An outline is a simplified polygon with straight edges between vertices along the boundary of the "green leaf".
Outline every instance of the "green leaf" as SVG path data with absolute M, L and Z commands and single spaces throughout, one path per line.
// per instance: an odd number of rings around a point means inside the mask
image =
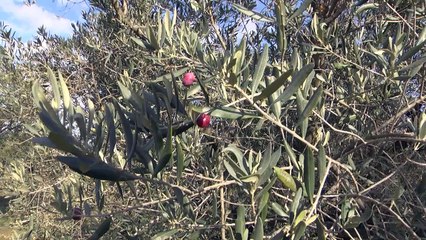
M 300 7 L 289 17 L 288 21 L 289 23 L 292 19 L 297 17 L 301 15 L 309 6 L 313 0 L 304 0 Z
M 235 145 L 233 144 L 231 144 L 229 145 L 221 151 L 224 152 L 222 153 L 228 152 L 228 151 L 233 153 L 237 160 L 237 162 L 241 163 L 243 160 L 244 155 L 243 154 L 239 148 Z M 247 172 L 246 173 L 247 175 Z
M 165 146 L 164 147 L 161 151 L 160 153 L 159 162 L 155 168 L 154 172 L 154 176 L 155 176 L 160 172 L 162 171 L 165 166 L 169 163 L 172 157 L 173 147 L 172 149 L 172 144 L 173 138 L 172 140 L 173 135 L 171 125 L 169 125 L 169 129 L 167 137 Z
M 158 82 L 171 81 L 173 77 L 178 77 L 182 75 L 187 72 L 189 68 L 187 67 L 183 67 L 173 72 L 165 74 L 156 78 L 154 81 L 154 82 Z
M 107 233 L 110 228 L 110 227 L 112 220 L 111 218 L 107 218 L 102 222 L 96 230 L 88 239 L 89 240 L 97 240 L 101 238 L 101 237 Z
M 235 108 L 222 106 L 222 107 L 211 108 L 205 107 L 193 107 L 193 110 L 200 113 L 205 112 L 210 112 L 210 115 L 216 117 L 227 119 L 235 120 L 236 119 L 245 119 L 260 118 L 260 116 L 259 116 L 255 113 L 248 112 L 244 110 L 240 110 Z
M 86 129 L 85 120 L 84 116 L 80 113 L 77 113 L 73 115 L 74 122 L 75 120 L 76 122 L 80 132 L 80 135 L 81 139 L 86 140 Z
M 272 202 L 271 205 L 272 210 L 279 216 L 284 217 L 289 217 L 287 213 L 285 212 L 280 204 L 276 202 Z
M 271 154 L 272 150 L 272 146 L 270 143 L 266 148 L 263 154 L 262 159 L 258 168 L 257 173 L 260 175 L 264 173 L 266 171 L 270 164 L 272 160 Z
M 154 46 L 149 43 L 145 40 L 141 40 L 137 38 L 133 37 L 130 37 L 135 43 L 143 48 L 150 50 L 155 50 Z
M 48 67 L 47 70 L 47 74 L 50 81 L 53 93 L 55 106 L 53 106 L 56 110 L 58 109 L 60 104 L 61 104 L 61 97 L 59 88 L 57 80 L 55 75 L 51 68 Z
M 226 159 L 223 163 L 225 168 L 232 177 L 238 181 L 241 181 L 237 175 L 237 174 L 237 170 L 239 172 L 240 175 L 244 175 L 244 172 L 240 169 L 239 168 L 237 164 L 236 164 L 232 161 L 226 161 Z M 232 162 L 232 166 L 231 164 Z
M 233 7 L 243 14 L 256 20 L 264 22 L 274 22 L 274 19 L 271 18 L 259 13 L 248 9 L 241 5 L 233 3 Z
M 297 225 L 294 230 L 294 233 L 293 240 L 298 240 L 302 238 L 304 236 L 306 228 L 306 223 L 303 221 L 298 224 Z
M 236 62 L 232 70 L 235 75 L 238 75 L 240 72 L 246 56 L 245 51 L 246 53 L 246 37 L 243 37 L 241 40 L 236 52 L 235 51 L 234 58 L 235 60 L 236 58 Z
M 170 11 L 168 10 L 166 10 L 165 15 L 163 19 L 163 25 L 168 38 L 169 39 L 171 39 L 173 29 L 172 29 L 170 17 Z
M 294 192 L 298 191 L 297 190 L 296 184 L 292 176 L 283 169 L 276 167 L 274 167 L 274 171 L 278 178 L 280 180 L 284 187 L 285 187 L 293 191 Z
M 269 202 L 269 194 L 270 196 L 269 192 L 265 192 L 262 196 L 259 204 L 258 209 L 259 214 L 265 210 L 265 206 L 267 209 L 267 205 Z
M 267 45 L 265 45 L 263 49 L 263 51 L 256 65 L 254 75 L 253 73 L 252 87 L 251 92 L 254 94 L 256 91 L 258 87 L 260 82 L 263 78 L 264 77 L 264 73 L 268 59 L 269 55 L 269 46 Z
M 256 174 L 251 174 L 253 175 L 248 175 L 240 177 L 240 179 L 242 182 L 249 183 L 257 183 L 259 179 L 259 176 Z
M 260 186 L 264 184 L 270 177 L 273 171 L 273 169 L 277 164 L 281 156 L 281 148 L 280 148 L 274 152 L 271 156 L 271 160 L 267 163 L 269 163 L 265 169 L 263 171 L 262 169 L 262 174 L 260 176 L 260 178 L 256 186 Z
M 358 8 L 355 12 L 355 15 L 358 15 L 364 11 L 371 9 L 377 9 L 379 8 L 379 4 L 377 3 L 366 3 L 368 4 L 364 4 Z
M 76 156 L 81 156 L 85 155 L 81 149 L 77 146 L 75 145 L 77 144 L 75 140 L 72 136 L 68 135 L 63 135 L 52 131 L 53 132 L 50 132 L 48 137 L 55 146 L 56 149 L 61 150 L 67 153 L 70 153 Z
M 234 165 L 229 164 L 229 162 L 233 162 L 231 161 L 223 161 L 223 166 L 224 164 L 225 168 L 231 176 L 235 179 L 239 181 L 241 181 L 239 177 L 237 175 L 236 171 L 235 171 L 233 166 L 236 166 L 235 162 Z M 238 169 L 238 166 L 235 168 Z
M 107 104 L 105 108 L 105 119 L 107 126 L 107 132 L 108 132 L 107 136 L 109 144 L 109 148 L 108 155 L 112 158 L 116 144 L 116 129 L 114 121 L 114 117 L 113 115 L 114 109 L 112 105 L 111 104 Z
M 397 65 L 398 65 L 406 60 L 410 58 L 420 51 L 426 43 L 426 40 L 409 49 L 399 58 L 396 64 Z
M 349 217 L 347 221 L 345 222 L 344 227 L 345 229 L 349 229 L 358 227 L 360 224 L 364 223 L 370 219 L 372 215 L 372 209 L 367 207 L 363 213 L 359 216 L 353 216 Z
M 46 147 L 53 148 L 60 150 L 62 150 L 63 149 L 59 149 L 57 145 L 51 140 L 47 137 L 35 137 L 31 139 L 33 143 L 35 143 Z
M 134 154 L 130 151 L 132 151 L 133 143 L 133 135 L 128 118 L 124 115 L 124 113 L 117 100 L 115 98 L 113 102 L 113 103 L 116 110 L 119 116 L 120 121 L 123 129 L 124 131 L 124 136 L 126 143 L 126 153 L 128 160 Z
M 320 87 L 317 88 L 317 89 L 309 100 L 302 113 L 299 118 L 297 125 L 301 124 L 302 122 L 308 118 L 312 111 L 317 105 L 318 103 L 321 99 L 323 93 L 323 89 L 321 85 Z
M 296 99 L 298 114 L 301 115 L 303 111 L 306 107 L 308 102 L 302 95 L 303 95 L 300 89 L 298 89 L 296 95 Z M 307 118 L 303 119 L 300 125 L 301 136 L 305 139 L 306 135 L 308 127 L 309 119 Z
M 423 67 L 423 65 L 426 61 L 426 56 L 420 58 L 419 59 L 405 67 L 399 70 L 401 71 L 405 71 L 419 68 Z M 410 74 L 410 78 L 411 77 L 414 75 Z
M 304 182 L 307 195 L 311 203 L 313 203 L 313 199 L 315 184 L 315 164 L 312 150 L 310 148 L 306 148 L 304 162 Z
M 417 132 L 417 138 L 421 140 L 422 140 L 426 139 L 426 113 L 424 112 L 423 111 L 420 115 L 418 123 Z
M 261 218 L 259 216 L 256 221 L 256 222 L 253 234 L 253 239 L 256 240 L 263 240 L 264 235 L 263 222 Z
M 155 50 L 156 50 L 160 49 L 160 45 L 158 44 L 160 44 L 156 36 L 155 37 L 154 29 L 150 26 L 149 25 L 147 29 L 146 27 L 147 35 L 148 39 L 151 45 L 154 49 Z
M 176 144 L 177 164 L 177 180 L 180 181 L 182 174 L 184 170 L 184 154 L 182 148 L 182 142 L 181 144 L 179 140 Z
M 90 156 L 70 157 L 72 156 L 58 156 L 57 159 L 61 162 L 65 164 L 72 170 L 83 175 L 88 176 L 95 179 L 101 180 L 116 181 L 114 182 L 123 181 L 130 181 L 140 179 L 142 178 L 131 173 L 115 167 L 109 165 L 96 157 Z
M 305 219 L 307 212 L 307 210 L 305 209 L 301 211 L 297 216 L 292 224 L 294 226 L 296 226 Z
M 324 146 L 321 143 L 318 148 L 319 149 L 318 156 L 318 164 L 317 162 L 318 175 L 319 181 L 323 181 L 324 178 L 326 173 L 327 164 L 327 160 L 326 158 Z
M 326 240 L 326 235 L 325 228 L 321 221 L 317 218 L 316 221 L 316 225 L 318 240 Z
M 275 26 L 277 32 L 276 36 L 276 40 L 278 47 L 279 51 L 282 53 L 286 51 L 287 47 L 287 39 L 285 30 L 287 14 L 285 9 L 284 2 L 282 1 L 276 1 L 275 4 L 274 12 L 277 22 Z
M 64 131 L 64 135 L 67 131 L 62 125 L 57 115 L 56 110 L 54 110 L 49 102 L 48 102 L 42 89 L 39 82 L 34 82 L 32 89 L 32 92 L 35 103 L 38 108 L 39 108 L 40 112 L 39 114 L 42 121 L 48 121 L 49 123 L 47 126 L 45 122 L 43 122 L 47 128 L 52 131 L 56 131 L 49 128 L 54 126 L 56 130 L 60 131 Z
M 169 230 L 167 231 L 161 232 L 155 235 L 150 239 L 154 240 L 163 240 L 172 238 L 175 234 L 179 232 L 179 229 L 171 229 L 173 230 Z
M 245 224 L 245 210 L 244 206 L 240 205 L 239 205 L 237 209 L 237 218 L 235 224 L 235 230 L 237 234 L 237 236 L 240 235 L 240 238 L 237 237 L 237 239 L 248 239 L 244 237 L 246 231 Z
M 157 17 L 157 36 L 156 41 L 159 45 L 159 49 L 161 48 L 164 41 L 165 37 L 163 33 L 164 32 L 165 34 L 165 32 L 162 21 L 161 14 L 158 14 Z
M 300 170 L 300 166 L 297 160 L 296 154 L 295 153 L 292 148 L 284 138 L 283 140 L 285 149 L 287 153 L 288 154 L 291 161 L 297 168 L 299 170 Z
M 255 97 L 254 100 L 255 101 L 261 100 L 270 96 L 282 86 L 284 85 L 288 78 L 292 73 L 292 70 L 290 70 L 284 73 L 273 82 L 266 87 L 261 93 L 261 94 Z
M 65 82 L 61 73 L 61 72 L 58 71 L 58 75 L 60 86 L 61 84 L 61 89 L 63 97 L 63 101 L 64 107 L 67 112 L 71 112 L 72 104 L 72 103 L 69 91 L 67 86 Z
M 92 127 L 95 113 L 95 108 L 93 103 L 89 98 L 88 101 L 88 110 L 89 114 L 88 121 L 87 129 L 87 133 L 90 134 L 91 132 Z
M 299 188 L 296 193 L 293 199 L 292 203 L 290 207 L 290 212 L 292 215 L 293 219 L 290 220 L 293 222 L 295 220 L 297 211 L 298 210 L 301 198 L 302 198 L 303 190 L 302 188 Z
M 51 115 L 50 115 L 44 107 L 43 105 L 41 110 L 40 108 L 39 117 L 40 119 L 46 128 L 50 130 L 52 132 L 54 132 L 61 135 L 68 135 L 68 131 L 66 130 L 62 124 L 60 124 L 59 120 L 55 114 L 53 119 Z
M 313 78 L 314 76 L 313 71 L 314 65 L 312 64 L 308 64 L 303 67 L 296 73 L 294 75 L 291 82 L 281 95 L 274 102 L 281 101 L 284 103 L 290 99 L 290 98 L 308 78 Z
M 265 187 L 264 187 L 259 191 L 258 192 L 255 197 L 256 201 L 257 200 L 261 197 L 263 197 L 263 195 L 268 193 L 271 188 L 272 188 L 275 183 L 277 178 L 275 177 L 273 177 Z

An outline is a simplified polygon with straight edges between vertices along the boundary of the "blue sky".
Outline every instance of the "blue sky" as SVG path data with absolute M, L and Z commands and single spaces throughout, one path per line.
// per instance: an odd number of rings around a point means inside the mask
M 34 3 L 30 5 L 26 4 L 27 0 L 1 0 L 0 7 L 0 21 L 15 31 L 15 37 L 22 37 L 23 41 L 31 40 L 34 35 L 35 37 L 38 27 L 43 25 L 49 33 L 64 36 L 70 36 L 72 33 L 71 23 L 81 20 L 81 11 L 88 9 L 88 4 L 83 0 L 33 0 Z

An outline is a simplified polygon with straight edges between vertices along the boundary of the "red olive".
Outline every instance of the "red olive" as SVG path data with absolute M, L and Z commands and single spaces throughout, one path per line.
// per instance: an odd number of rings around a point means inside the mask
M 196 80 L 195 74 L 192 72 L 188 72 L 186 73 L 185 73 L 182 80 L 182 84 L 187 87 L 191 86 Z
M 207 128 L 210 124 L 210 115 L 206 114 L 207 113 L 203 113 L 199 115 L 196 121 L 196 122 L 198 126 L 198 127 L 203 128 Z

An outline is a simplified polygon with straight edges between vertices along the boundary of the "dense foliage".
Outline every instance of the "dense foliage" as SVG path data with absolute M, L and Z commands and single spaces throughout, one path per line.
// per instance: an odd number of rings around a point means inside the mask
M 15 38 L 12 30 L 2 26 L 0 90 L 0 159 L 2 180 L 5 184 L 0 193 L 3 228 L 0 235 L 13 232 L 17 238 L 28 237 L 54 239 L 64 236 L 76 238 L 143 239 L 314 239 L 418 239 L 426 237 L 426 174 L 425 170 L 426 116 L 424 109 L 426 22 L 426 3 L 414 0 L 371 1 L 306 0 L 302 1 L 184 1 L 90 0 L 91 10 L 83 13 L 84 21 L 73 25 L 74 35 L 68 39 L 50 35 L 41 27 L 35 40 L 26 44 Z M 187 72 L 195 73 L 195 80 L 181 82 Z

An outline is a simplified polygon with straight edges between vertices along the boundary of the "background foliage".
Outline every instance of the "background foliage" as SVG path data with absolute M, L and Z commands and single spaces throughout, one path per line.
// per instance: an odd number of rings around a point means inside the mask
M 83 14 L 84 21 L 73 25 L 74 35 L 68 39 L 49 35 L 42 27 L 33 42 L 23 43 L 5 26 L 1 27 L 0 120 L 0 160 L 3 185 L 0 194 L 2 228 L 0 233 L 8 236 L 51 239 L 66 236 L 74 238 L 147 239 L 181 238 L 186 239 L 418 239 L 426 237 L 426 198 L 425 147 L 426 131 L 424 107 L 425 51 L 426 36 L 425 3 L 420 1 L 339 1 L 335 0 L 273 1 L 176 1 L 90 0 L 91 9 Z M 198 114 L 207 111 L 213 118 L 210 129 L 199 129 L 193 123 Z M 188 89 L 180 83 L 181 76 L 188 71 L 194 72 L 199 81 Z M 83 219 L 72 220 L 74 208 L 83 208 Z

